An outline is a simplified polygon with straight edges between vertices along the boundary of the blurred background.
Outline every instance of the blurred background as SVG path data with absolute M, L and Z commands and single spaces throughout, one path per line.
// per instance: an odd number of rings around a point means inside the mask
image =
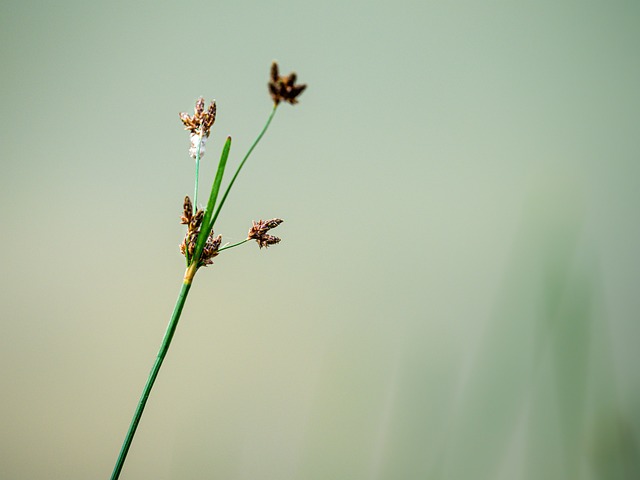
M 281 244 L 261 252 L 254 243 L 228 251 L 197 276 L 176 335 L 145 412 L 121 479 L 314 479 L 640 479 L 639 281 L 640 206 L 640 5 L 636 2 L 455 2 L 119 1 L 108 2 L 4 0 L 0 6 L 1 105 L 0 128 L 1 309 L 0 362 L 0 479 L 108 479 L 178 293 L 185 265 L 177 249 L 185 230 L 179 223 L 183 197 L 192 194 L 194 165 L 177 112 L 191 112 L 197 96 L 218 100 L 218 118 L 202 165 L 201 194 L 205 199 L 226 134 L 234 136 L 229 168 L 236 166 L 266 120 L 272 106 L 266 87 L 271 60 L 309 85 L 296 106 L 283 104 L 233 190 L 215 228 L 229 243 L 243 239 L 253 219 L 282 217 Z

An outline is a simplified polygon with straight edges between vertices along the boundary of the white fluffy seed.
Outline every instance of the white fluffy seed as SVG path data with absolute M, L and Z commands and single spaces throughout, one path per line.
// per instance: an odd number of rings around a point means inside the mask
M 198 151 L 198 147 L 200 144 L 200 159 L 204 154 L 206 149 L 205 146 L 207 137 L 203 137 L 200 133 L 190 133 L 190 139 L 191 145 L 189 149 L 189 155 L 195 159 Z

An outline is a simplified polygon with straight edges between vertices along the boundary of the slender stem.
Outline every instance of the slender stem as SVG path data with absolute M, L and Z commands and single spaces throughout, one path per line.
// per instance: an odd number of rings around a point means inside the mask
M 193 205 L 194 211 L 194 215 L 197 210 L 198 191 L 199 179 L 199 171 L 201 155 L 201 148 L 203 140 L 204 139 L 202 132 L 199 136 L 198 146 L 196 151 L 195 166 L 195 177 L 194 200 Z
M 243 244 L 247 242 L 252 239 L 250 239 L 248 238 L 234 244 L 224 246 L 224 247 L 218 249 L 218 252 L 238 246 Z
M 168 350 L 179 321 L 181 313 L 191 286 L 192 280 L 197 268 L 193 266 L 188 268 L 176 304 L 154 364 L 149 375 L 125 438 L 111 476 L 111 480 L 117 480 L 119 477 L 139 423 L 152 388 L 156 379 L 161 366 Z
M 267 120 L 262 130 L 257 137 L 246 154 L 242 161 L 239 165 L 230 182 L 215 212 L 211 221 L 212 227 L 215 222 L 238 175 L 252 152 L 263 136 L 268 128 L 277 110 L 278 104 L 274 104 L 272 111 Z

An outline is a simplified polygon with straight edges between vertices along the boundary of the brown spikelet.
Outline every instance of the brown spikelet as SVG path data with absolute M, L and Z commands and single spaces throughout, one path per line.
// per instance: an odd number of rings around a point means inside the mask
M 183 203 L 183 213 L 181 217 L 181 224 L 187 225 L 187 231 L 183 240 L 180 246 L 180 250 L 183 255 L 192 255 L 195 251 L 197 240 L 202 222 L 205 214 L 204 210 L 196 209 L 196 213 L 193 215 L 193 206 L 190 198 L 186 196 Z
M 278 105 L 281 101 L 285 101 L 293 105 L 294 104 L 298 103 L 297 97 L 305 90 L 307 84 L 295 85 L 298 76 L 293 72 L 287 76 L 280 76 L 277 63 L 274 61 L 271 66 L 270 81 L 268 85 L 270 94 L 275 104 Z
M 282 239 L 268 234 L 268 231 L 275 228 L 283 222 L 283 219 L 275 218 L 267 221 L 259 220 L 258 222 L 254 221 L 248 235 L 247 239 L 255 239 L 260 248 L 267 247 L 279 243 Z
M 201 134 L 205 137 L 210 136 L 210 130 L 215 121 L 216 115 L 216 104 L 213 100 L 206 111 L 204 110 L 205 102 L 203 97 L 199 97 L 195 104 L 194 115 L 191 116 L 184 112 L 180 113 L 179 116 L 185 127 L 185 129 L 195 134 Z
M 271 245 L 274 245 L 280 242 L 282 240 L 278 237 L 277 237 L 270 235 L 266 235 L 263 241 L 263 245 L 260 245 L 265 247 L 265 248 Z
M 183 205 L 183 213 L 181 217 L 181 224 L 185 224 L 186 225 L 190 223 L 192 216 L 193 210 L 192 203 L 189 197 L 190 196 L 185 196 L 184 202 Z
M 201 265 L 206 266 L 213 264 L 213 258 L 219 254 L 218 250 L 221 244 L 222 240 L 221 234 L 214 238 L 214 233 L 215 232 L 211 231 L 207 240 L 204 247 L 200 261 Z
M 202 115 L 203 111 L 204 113 L 204 108 L 205 102 L 203 97 L 199 97 L 196 102 L 194 110 L 196 116 Z
M 271 229 L 275 228 L 281 224 L 284 220 L 278 218 L 274 218 L 265 222 L 267 229 Z
M 202 210 L 197 210 L 196 214 L 192 217 L 190 222 L 189 225 L 189 229 L 194 231 L 199 229 L 205 212 Z

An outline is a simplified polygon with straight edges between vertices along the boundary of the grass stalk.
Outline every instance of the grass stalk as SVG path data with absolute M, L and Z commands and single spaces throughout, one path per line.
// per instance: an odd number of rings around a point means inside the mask
M 198 209 L 199 170 L 204 140 L 209 136 L 210 129 L 215 120 L 216 108 L 214 100 L 205 113 L 204 100 L 201 96 L 197 101 L 193 117 L 185 113 L 180 114 L 181 121 L 191 133 L 192 145 L 188 154 L 193 155 L 193 136 L 200 133 L 195 154 L 195 181 L 193 205 L 186 196 L 180 223 L 189 225 L 181 249 L 186 258 L 187 268 L 181 289 L 155 361 L 150 372 L 124 440 L 111 476 L 111 480 L 118 480 L 152 389 L 172 340 L 195 275 L 200 266 L 213 264 L 212 259 L 221 251 L 241 245 L 252 239 L 258 240 L 260 247 L 278 243 L 279 239 L 266 234 L 270 228 L 274 228 L 281 223 L 282 219 L 274 219 L 268 222 L 261 221 L 259 226 L 254 223 L 252 230 L 259 229 L 253 235 L 250 230 L 249 238 L 236 243 L 220 248 L 221 234 L 214 238 L 212 232 L 214 224 L 240 171 L 268 128 L 281 101 L 293 104 L 297 103 L 297 98 L 307 85 L 295 85 L 296 74 L 292 73 L 288 76 L 280 76 L 276 62 L 271 66 L 271 80 L 269 84 L 269 92 L 274 102 L 274 106 L 264 126 L 239 165 L 216 208 L 216 204 L 231 145 L 231 137 L 227 137 L 220 159 L 204 215 Z
M 184 280 L 170 320 L 155 361 L 149 375 L 123 443 L 113 471 L 111 476 L 111 480 L 117 480 L 119 477 L 145 407 L 153 386 L 170 345 L 176 329 L 189 291 L 196 271 L 192 264 L 186 271 Z

